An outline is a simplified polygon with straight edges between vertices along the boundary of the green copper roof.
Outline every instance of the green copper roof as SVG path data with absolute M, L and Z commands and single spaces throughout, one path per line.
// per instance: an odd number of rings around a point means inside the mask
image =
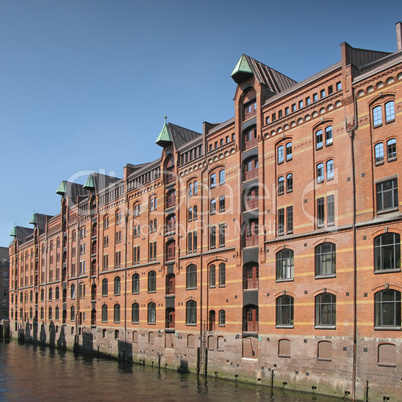
M 249 74 L 253 74 L 253 72 L 248 62 L 246 55 L 243 54 L 237 63 L 234 69 L 231 74 L 231 76 L 237 83 L 238 79 L 238 78 L 242 78 L 247 75 Z
M 83 187 L 86 189 L 90 190 L 95 188 L 94 180 L 93 175 L 94 174 L 90 174 L 87 179 Z
M 17 233 L 16 232 L 16 227 L 14 226 L 10 234 L 10 236 L 15 237 L 16 237 Z
M 166 115 L 164 116 L 165 120 L 164 125 L 156 141 L 154 142 L 158 145 L 162 147 L 165 147 L 172 144 L 172 139 L 167 122 L 167 117 Z
M 59 186 L 56 192 L 56 193 L 60 195 L 64 195 L 66 192 L 66 182 L 64 179 Z
M 33 214 L 29 222 L 29 224 L 37 225 L 36 224 L 38 223 L 36 213 L 33 213 Z

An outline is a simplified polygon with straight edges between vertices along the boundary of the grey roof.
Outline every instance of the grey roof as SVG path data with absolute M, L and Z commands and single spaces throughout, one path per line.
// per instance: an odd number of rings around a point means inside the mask
M 47 221 L 53 216 L 49 215 L 48 215 L 36 213 L 37 222 L 37 226 L 39 233 L 38 233 L 39 235 L 43 234 L 46 230 L 46 227 Z
M 122 180 L 121 178 L 114 177 L 94 172 L 95 173 L 92 173 L 94 181 L 95 181 L 95 188 L 97 192 L 101 191 L 106 188 L 110 185 Z
M 202 136 L 202 134 L 173 124 L 172 123 L 168 123 L 168 127 L 173 140 L 174 145 L 176 150 L 177 150 L 182 146 L 197 137 Z
M 0 247 L 0 266 L 9 266 L 9 249 L 6 247 Z
M 27 239 L 32 237 L 34 230 L 35 229 L 18 226 L 15 227 L 16 233 L 16 239 L 20 241 L 21 243 L 25 243 L 27 240 Z
M 391 54 L 389 52 L 369 50 L 367 49 L 354 48 L 350 46 L 346 46 L 346 53 L 347 51 L 346 58 L 348 64 L 352 64 L 360 69 L 361 68 L 379 60 Z
M 258 81 L 261 84 L 265 85 L 267 89 L 273 93 L 279 93 L 287 89 L 297 83 L 296 81 L 279 72 L 247 55 L 242 55 L 246 60 L 249 67 L 252 73 Z M 244 73 L 243 75 L 239 69 L 237 80 L 236 74 L 232 75 L 233 78 L 236 82 L 245 78 Z

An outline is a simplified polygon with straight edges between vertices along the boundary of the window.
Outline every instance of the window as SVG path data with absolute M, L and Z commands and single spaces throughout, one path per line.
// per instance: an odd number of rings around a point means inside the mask
M 156 322 L 156 305 L 154 302 L 150 302 L 148 305 L 148 324 L 155 324 Z
M 284 160 L 284 148 L 283 146 L 279 146 L 277 152 L 277 156 L 278 160 L 277 158 L 278 163 L 282 163 Z
M 283 208 L 278 210 L 278 235 L 283 235 L 284 233 L 285 221 L 284 210 Z
M 134 246 L 133 249 L 133 263 L 135 264 L 139 264 L 140 262 L 140 246 Z
M 292 104 L 291 106 L 292 110 L 292 112 L 295 112 L 296 110 L 296 104 Z
M 376 328 L 385 327 L 394 327 L 399 329 L 401 326 L 401 292 L 392 289 L 388 289 L 376 292 L 374 296 L 375 309 L 374 318 L 375 322 L 374 324 Z
M 278 252 L 276 256 L 276 280 L 286 280 L 293 279 L 294 271 L 294 250 L 285 249 Z
M 216 212 L 216 200 L 214 199 L 210 201 L 210 214 L 215 214 Z
M 256 263 L 249 263 L 244 265 L 243 270 L 243 289 L 258 289 L 259 283 L 259 271 L 258 264 Z
M 258 332 L 258 327 L 259 315 L 258 306 L 254 305 L 248 305 L 243 308 L 243 330 L 247 332 Z
M 224 247 L 225 245 L 225 237 L 226 225 L 224 224 L 220 224 L 219 227 L 219 247 Z
M 221 196 L 219 199 L 219 212 L 224 212 L 225 210 L 225 196 Z
M 114 307 L 114 321 L 115 323 L 119 323 L 120 321 L 120 306 L 119 304 L 115 304 Z
M 211 226 L 210 229 L 210 248 L 215 248 L 216 246 L 216 226 Z
M 149 243 L 149 260 L 151 261 L 156 260 L 157 256 L 157 242 L 155 241 Z
M 288 193 L 293 191 L 293 177 L 292 173 L 288 173 L 286 177 L 286 190 Z
M 294 298 L 288 295 L 279 296 L 276 300 L 276 326 L 294 326 Z
M 137 294 L 139 293 L 140 285 L 140 277 L 138 273 L 136 273 L 132 275 L 132 292 L 133 294 Z
M 331 195 L 327 197 L 327 225 L 333 225 L 335 222 L 335 208 L 334 195 Z
M 398 190 L 397 179 L 393 179 L 380 183 L 376 183 L 377 207 L 377 212 L 382 211 L 389 209 L 398 207 Z
M 321 99 L 325 97 L 325 89 L 324 89 L 320 91 L 320 95 Z
M 155 292 L 156 290 L 156 272 L 153 270 L 148 273 L 148 292 Z
M 121 251 L 116 251 L 115 254 L 115 267 L 118 268 L 121 266 Z
M 75 320 L 75 307 L 73 306 L 71 306 L 70 311 L 70 320 L 73 321 Z M 41 317 L 43 320 L 43 308 L 41 308 Z
M 318 100 L 318 96 L 317 93 L 314 93 L 313 96 L 313 102 L 316 102 Z
M 303 108 L 303 100 L 300 100 L 299 103 L 299 109 Z
M 215 287 L 216 285 L 216 269 L 215 265 L 211 265 L 209 269 L 209 286 L 211 287 Z
M 219 313 L 219 326 L 225 326 L 226 319 L 225 318 L 225 310 L 220 310 Z
M 284 194 L 284 177 L 282 176 L 281 175 L 278 179 L 278 195 L 280 195 Z
M 193 217 L 193 208 L 191 207 L 189 207 L 188 212 L 188 221 L 192 221 Z
M 192 300 L 190 300 L 186 302 L 186 325 L 196 325 L 197 321 L 197 305 L 196 301 Z
M 317 169 L 316 167 L 317 173 L 317 182 L 319 183 L 324 181 L 324 167 L 323 163 L 319 163 L 318 165 L 317 163 Z
M 226 283 L 226 267 L 224 263 L 220 263 L 219 268 L 219 285 L 220 287 L 224 287 Z
M 216 174 L 214 173 L 215 174 L 211 174 L 210 177 L 210 188 L 215 188 L 216 186 Z
M 328 146 L 332 144 L 333 143 L 333 139 L 332 126 L 328 126 L 325 130 L 326 136 L 326 146 Z
M 334 164 L 332 159 L 327 161 L 326 166 L 327 180 L 332 180 L 334 177 Z
M 286 107 L 285 110 L 285 115 L 288 115 L 289 113 L 289 107 Z
M 324 226 L 324 198 L 318 198 L 317 201 L 317 227 L 321 227 Z
M 197 215 L 198 207 L 195 205 L 193 208 L 193 219 L 194 221 L 197 220 Z
M 382 117 L 381 106 L 377 106 L 373 108 L 372 112 L 373 120 L 373 124 L 374 126 L 378 126 L 382 124 Z
M 340 81 L 336 83 L 336 90 L 338 91 L 342 89 L 341 82 Z
M 59 287 L 56 287 L 55 292 L 55 300 L 59 300 Z
M 332 243 L 326 242 L 319 245 L 315 248 L 315 276 L 322 276 L 335 275 L 336 271 L 336 246 Z
M 105 277 L 102 281 L 102 296 L 104 297 L 108 296 L 108 281 Z
M 186 288 L 189 289 L 195 289 L 197 286 L 197 269 L 196 265 L 192 264 L 188 266 L 186 270 Z
M 114 295 L 120 295 L 120 277 L 115 277 L 114 280 Z
M 52 288 L 49 288 L 48 295 L 49 302 L 50 301 L 52 301 Z M 7 273 L 5 272 L 4 272 L 5 274 Z
M 286 208 L 286 227 L 287 233 L 292 233 L 293 231 L 293 206 L 290 206 Z
M 109 227 L 109 220 L 108 216 L 105 216 L 104 219 L 103 224 L 104 222 L 104 228 L 106 231 Z
M 311 101 L 310 97 L 307 97 L 306 100 L 306 106 L 310 105 Z
M 400 235 L 396 233 L 385 233 L 374 238 L 374 270 L 379 272 L 389 270 L 400 269 Z
M 394 101 L 390 101 L 385 104 L 385 111 L 386 123 L 395 120 Z
M 396 145 L 396 139 L 391 139 L 387 141 L 387 155 L 388 161 L 396 158 L 397 154 Z
M 316 132 L 316 149 L 321 149 L 323 146 L 323 133 L 321 129 Z
M 220 170 L 219 175 L 219 184 L 221 185 L 225 183 L 225 170 L 223 169 L 224 170 Z
M 70 296 L 71 299 L 75 299 L 76 295 L 76 293 L 75 284 L 72 284 L 70 290 L 71 293 Z
M 336 325 L 336 296 L 330 293 L 323 293 L 315 296 L 315 326 L 318 327 L 322 326 L 327 328 L 328 326 L 332 327 Z
M 132 323 L 139 323 L 139 304 L 137 303 L 133 303 L 132 306 Z
M 292 159 L 292 142 L 290 142 L 286 144 L 286 160 L 288 161 Z
M 383 142 L 376 144 L 374 148 L 375 150 L 375 164 L 379 164 L 383 162 L 384 160 L 384 153 Z

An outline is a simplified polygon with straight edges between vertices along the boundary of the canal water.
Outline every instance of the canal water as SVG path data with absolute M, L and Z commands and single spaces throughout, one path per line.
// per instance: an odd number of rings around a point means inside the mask
M 0 401 L 11 401 L 151 401 L 210 401 L 229 402 L 240 401 L 274 401 L 278 402 L 315 401 L 340 401 L 337 399 L 305 393 L 294 393 L 288 390 L 276 389 L 272 392 L 269 387 L 253 385 L 219 379 L 198 377 L 192 374 L 180 374 L 174 371 L 123 363 L 113 360 L 101 359 L 30 345 L 21 345 L 13 341 L 8 342 L 2 341 L 0 345 Z

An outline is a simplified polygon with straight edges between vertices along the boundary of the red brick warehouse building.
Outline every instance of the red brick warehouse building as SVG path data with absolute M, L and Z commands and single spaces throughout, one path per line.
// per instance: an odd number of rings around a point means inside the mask
M 126 164 L 122 180 L 93 172 L 84 185 L 63 181 L 56 192 L 61 195 L 61 213 L 55 216 L 33 214 L 33 228 L 14 227 L 10 249 L 10 315 L 12 336 L 69 348 L 76 347 L 131 360 L 271 384 L 309 390 L 342 396 L 348 393 L 358 399 L 399 395 L 402 390 L 401 291 L 400 237 L 402 230 L 398 185 L 400 168 L 399 138 L 402 127 L 402 23 L 397 23 L 397 51 L 393 53 L 358 49 L 342 42 L 340 62 L 299 83 L 246 55 L 242 55 L 231 75 L 235 83 L 234 118 L 219 124 L 204 123 L 203 134 L 166 122 L 155 143 L 163 149 L 159 160 L 139 165 Z

